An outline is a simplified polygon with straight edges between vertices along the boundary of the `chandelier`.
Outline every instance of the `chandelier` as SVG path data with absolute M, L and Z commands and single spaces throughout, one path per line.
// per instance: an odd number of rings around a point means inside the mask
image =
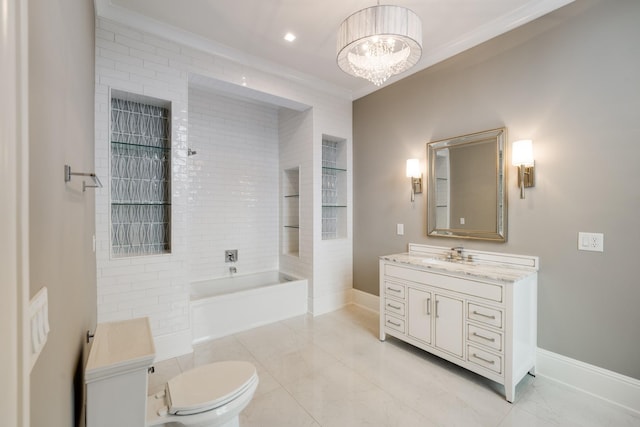
M 337 54 L 337 63 L 342 70 L 349 74 L 366 79 L 378 86 L 382 85 L 390 76 L 401 73 L 414 65 L 420 59 L 422 51 L 422 27 L 420 19 L 414 12 L 404 7 L 387 5 L 378 5 L 361 10 L 353 14 L 344 20 L 338 31 Z

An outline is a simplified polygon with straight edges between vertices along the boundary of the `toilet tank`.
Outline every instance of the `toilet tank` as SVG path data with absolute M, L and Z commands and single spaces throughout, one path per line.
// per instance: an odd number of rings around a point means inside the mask
M 140 427 L 145 425 L 146 412 L 147 378 L 148 369 L 152 366 L 155 355 L 155 349 L 148 318 L 136 319 L 98 324 L 85 369 L 85 380 L 87 395 L 87 427 Z

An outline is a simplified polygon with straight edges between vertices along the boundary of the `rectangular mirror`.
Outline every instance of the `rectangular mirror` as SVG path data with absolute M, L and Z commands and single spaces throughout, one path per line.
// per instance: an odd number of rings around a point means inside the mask
M 506 162 L 505 155 L 506 127 L 427 143 L 428 172 L 427 177 L 427 235 L 434 236 L 487 240 L 505 242 L 507 237 Z

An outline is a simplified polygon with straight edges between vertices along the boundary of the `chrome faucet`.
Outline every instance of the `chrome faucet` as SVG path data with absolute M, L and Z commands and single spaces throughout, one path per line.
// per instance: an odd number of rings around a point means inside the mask
M 230 266 L 232 267 L 229 267 L 230 274 L 233 275 L 235 273 L 237 273 L 237 268 L 234 266 Z
M 460 246 L 461 247 L 455 247 L 451 248 L 450 258 L 451 260 L 462 261 L 464 258 L 462 254 L 464 249 L 464 248 Z

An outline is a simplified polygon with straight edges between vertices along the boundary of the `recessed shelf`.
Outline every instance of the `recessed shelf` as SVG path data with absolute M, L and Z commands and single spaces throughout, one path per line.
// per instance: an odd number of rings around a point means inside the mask
M 115 141 L 111 141 L 112 145 L 116 145 L 129 147 L 133 147 L 146 149 L 164 151 L 171 151 L 171 147 L 162 147 L 149 145 L 141 144 L 130 143 Z
M 299 212 L 300 204 L 300 169 L 298 167 L 283 170 L 282 183 L 282 193 L 284 199 L 282 205 L 282 222 L 284 225 L 281 239 L 282 249 L 282 253 L 286 255 L 299 256 L 300 237 L 300 216 Z
M 322 143 L 322 184 L 321 188 L 322 202 L 322 216 L 321 235 L 323 240 L 329 240 L 347 238 L 346 214 L 347 200 L 347 170 L 345 166 L 347 163 L 346 144 L 346 140 L 341 138 L 329 137 L 323 134 Z
M 114 206 L 171 206 L 171 203 L 163 202 L 112 202 L 111 204 Z
M 171 176 L 170 103 L 162 101 L 164 106 L 158 106 L 154 100 L 129 101 L 128 94 L 113 91 L 111 101 L 111 248 L 114 257 L 123 257 L 171 253 Z

